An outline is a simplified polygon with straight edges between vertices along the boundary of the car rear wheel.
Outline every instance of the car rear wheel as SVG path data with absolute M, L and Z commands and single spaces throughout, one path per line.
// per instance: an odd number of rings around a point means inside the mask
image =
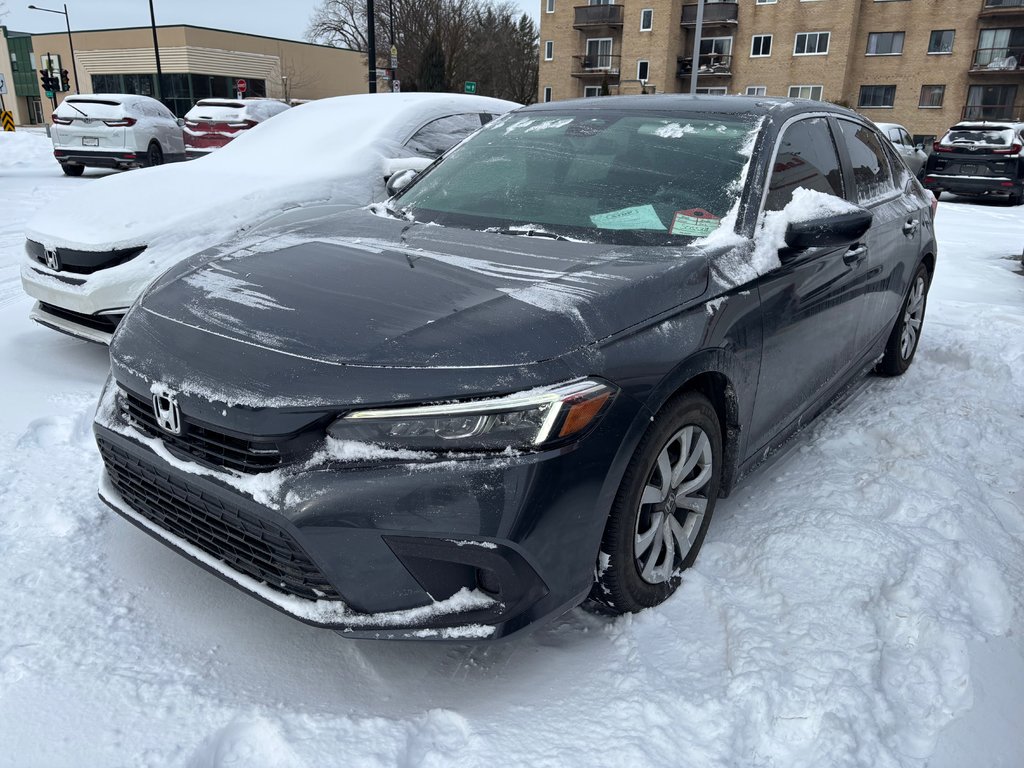
M 927 295 L 929 284 L 929 275 L 926 265 L 919 265 L 906 296 L 899 315 L 888 340 L 883 357 L 876 369 L 879 374 L 886 376 L 902 375 L 910 367 L 918 347 L 926 309 Z
M 1009 206 L 1018 206 L 1024 203 L 1024 194 L 1017 192 L 1009 194 L 1007 202 Z
M 146 163 L 147 167 L 151 167 L 163 164 L 164 160 L 162 150 L 160 146 L 157 142 L 151 142 L 148 148 L 146 159 Z
M 720 486 L 722 458 L 721 431 L 715 410 L 705 396 L 688 392 L 672 400 L 659 413 L 638 446 L 626 470 L 610 514 L 602 543 L 591 600 L 613 614 L 633 612 L 660 604 L 674 592 L 681 581 L 681 573 L 693 563 L 705 537 L 713 512 Z
M 65 164 L 67 163 L 61 165 L 62 170 L 65 175 L 73 177 L 79 177 L 83 175 L 85 168 L 83 165 L 71 164 Z

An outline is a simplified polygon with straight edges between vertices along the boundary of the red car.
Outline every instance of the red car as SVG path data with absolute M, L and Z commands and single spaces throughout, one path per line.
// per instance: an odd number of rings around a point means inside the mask
M 189 159 L 202 156 L 225 145 L 242 132 L 289 108 L 287 104 L 273 99 L 253 99 L 243 100 L 210 98 L 201 100 L 194 105 L 185 116 L 184 134 L 186 154 Z

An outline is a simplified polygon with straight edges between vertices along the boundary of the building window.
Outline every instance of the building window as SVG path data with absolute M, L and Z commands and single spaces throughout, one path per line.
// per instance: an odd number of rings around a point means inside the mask
M 546 8 L 545 6 L 546 13 L 554 13 L 555 9 L 555 0 L 546 0 Z
M 968 91 L 967 105 L 964 111 L 963 120 L 1009 120 L 1013 119 L 1017 90 L 1017 85 L 970 85 Z
M 788 94 L 788 98 L 796 98 L 818 100 L 822 99 L 823 86 L 817 85 L 797 85 L 789 87 Z
M 545 41 L 544 56 L 545 61 L 551 61 L 553 58 L 553 41 L 549 40 Z
M 641 11 L 640 31 L 651 31 L 653 28 L 653 9 L 648 8 Z
M 928 50 L 928 54 L 948 54 L 952 53 L 955 34 L 955 30 L 933 30 L 930 36 Z
M 637 79 L 644 82 L 648 80 L 649 74 L 649 62 L 646 60 L 639 60 L 637 63 Z
M 858 103 L 858 107 L 865 108 L 890 108 L 894 106 L 894 102 L 896 89 L 896 85 L 865 85 L 860 87 L 860 93 Z
M 612 54 L 613 38 L 593 38 L 586 41 L 585 69 L 611 69 L 612 65 Z
M 756 4 L 760 5 L 761 4 L 774 4 L 778 1 L 776 0 L 756 0 Z
M 601 86 L 584 86 L 584 97 L 590 98 L 591 97 L 599 97 L 601 94 Z
M 727 95 L 727 87 L 699 87 L 695 90 L 697 94 L 706 95 Z
M 905 32 L 885 32 L 869 33 L 868 38 L 866 55 L 897 55 L 902 54 L 905 36 Z
M 751 57 L 767 57 L 771 55 L 772 39 L 772 34 L 765 34 L 763 35 L 754 35 L 752 39 L 751 52 Z
M 767 96 L 767 86 L 748 86 L 745 91 L 745 95 L 750 96 Z
M 942 108 L 944 100 L 945 85 L 922 85 L 919 104 L 919 108 Z
M 544 87 L 543 92 L 543 102 L 547 103 L 552 100 L 552 87 Z
M 828 53 L 830 34 L 829 32 L 808 32 L 804 33 L 797 33 L 795 39 L 793 55 L 797 56 L 806 55 L 824 55 Z
M 11 52 L 10 55 L 11 64 L 12 72 L 18 72 L 17 60 L 17 56 L 15 52 Z

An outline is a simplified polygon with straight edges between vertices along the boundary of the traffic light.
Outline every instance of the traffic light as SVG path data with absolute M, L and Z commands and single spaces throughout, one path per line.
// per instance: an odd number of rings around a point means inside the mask
M 67 69 L 62 69 L 60 72 L 60 80 L 59 84 L 60 86 L 59 90 L 62 92 L 66 92 L 70 90 L 70 78 L 69 73 Z
M 43 90 L 47 92 L 52 92 L 57 91 L 60 84 L 56 78 L 52 76 L 48 70 L 40 70 L 40 80 Z

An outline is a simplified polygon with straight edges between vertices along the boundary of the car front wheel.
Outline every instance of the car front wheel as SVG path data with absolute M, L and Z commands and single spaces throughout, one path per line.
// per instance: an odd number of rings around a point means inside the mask
M 710 402 L 701 394 L 687 393 L 674 399 L 661 410 L 642 439 L 627 468 L 607 523 L 597 567 L 597 578 L 590 598 L 614 614 L 637 611 L 660 604 L 675 591 L 681 580 L 681 573 L 693 564 L 706 534 L 718 495 L 721 477 L 722 451 L 721 431 L 716 413 Z
M 910 367 L 918 347 L 926 309 L 929 275 L 927 268 L 924 264 L 920 264 L 911 283 L 910 287 L 887 343 L 883 357 L 877 368 L 878 373 L 885 376 L 894 376 L 901 375 Z

